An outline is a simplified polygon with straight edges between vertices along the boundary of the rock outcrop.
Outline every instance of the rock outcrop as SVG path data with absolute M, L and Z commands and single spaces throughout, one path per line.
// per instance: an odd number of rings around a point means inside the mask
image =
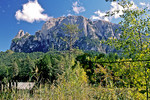
M 23 30 L 20 30 L 16 36 L 13 38 L 21 38 L 25 35 Z
M 42 28 L 41 30 L 36 32 L 35 35 L 25 34 L 21 29 L 19 32 L 16 36 L 12 41 L 10 49 L 16 52 L 38 52 L 36 51 L 46 52 L 50 49 L 62 50 L 66 50 L 70 47 L 66 44 L 66 42 L 61 39 L 61 38 L 65 36 L 65 34 L 62 28 L 64 26 L 64 22 L 66 24 L 76 24 L 80 25 L 77 27 L 82 31 L 77 34 L 78 38 L 75 42 L 73 46 L 74 48 L 78 48 L 84 50 L 93 50 L 103 52 L 107 52 L 109 47 L 104 45 L 99 42 L 103 39 L 107 40 L 109 37 L 113 37 L 117 38 L 119 37 L 119 33 L 115 33 L 115 30 L 119 28 L 119 25 L 108 22 L 101 20 L 96 21 L 92 21 L 89 19 L 82 16 L 69 16 L 67 17 L 52 18 L 46 22 L 45 23 Z

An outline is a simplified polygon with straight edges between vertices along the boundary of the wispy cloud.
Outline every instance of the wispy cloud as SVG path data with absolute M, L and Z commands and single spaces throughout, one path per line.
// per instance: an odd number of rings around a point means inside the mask
M 93 20 L 102 20 L 109 21 L 110 19 L 110 17 L 105 17 L 106 13 L 107 12 L 102 12 L 99 10 L 93 13 L 97 14 L 95 15 L 94 15 L 90 18 Z
M 43 12 L 44 10 L 38 2 L 37 0 L 33 1 L 29 1 L 28 3 L 24 4 L 23 5 L 23 9 L 21 10 L 16 11 L 16 12 L 15 16 L 17 20 L 23 20 L 29 22 L 29 23 L 33 23 L 35 21 L 45 21 L 49 19 L 50 18 L 47 14 L 43 14 Z
M 140 5 L 144 7 L 148 7 L 146 8 L 150 9 L 150 4 L 149 3 L 141 2 L 140 1 Z
M 75 3 L 74 1 L 72 7 L 74 12 L 77 14 L 78 14 L 85 11 L 85 8 L 82 6 L 80 6 L 79 1 L 76 1 Z
M 140 5 L 145 6 L 147 4 L 144 2 L 140 2 Z
M 123 11 L 129 9 L 137 9 L 137 5 L 132 1 L 131 0 L 132 6 L 124 8 L 121 6 L 116 2 L 111 2 L 111 6 L 110 10 L 103 12 L 99 10 L 98 10 L 95 12 L 93 13 L 96 15 L 92 15 L 91 18 L 93 20 L 100 20 L 111 21 L 113 17 L 114 18 L 116 19 L 121 17 L 119 16 L 122 15 L 123 15 Z M 115 12 L 116 13 L 112 16 L 105 16 L 108 14 L 105 12 L 110 12 L 111 13 Z

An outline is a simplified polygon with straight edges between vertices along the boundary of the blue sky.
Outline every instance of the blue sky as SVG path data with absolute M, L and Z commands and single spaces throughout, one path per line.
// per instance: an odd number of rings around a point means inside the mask
M 90 19 L 95 20 L 101 19 L 109 21 L 114 23 L 118 23 L 119 19 L 119 17 L 117 15 L 113 17 L 109 18 L 104 18 L 103 15 L 104 15 L 106 11 L 112 11 L 115 9 L 120 9 L 120 7 L 115 3 L 105 2 L 105 0 L 0 0 L 0 51 L 5 51 L 9 49 L 10 48 L 11 40 L 13 39 L 20 29 L 24 30 L 24 31 L 29 33 L 33 35 L 36 31 L 41 30 L 42 26 L 46 20 L 53 17 L 56 18 L 61 16 L 76 15 L 81 15 Z M 150 7 L 150 0 L 132 0 L 134 4 L 134 7 L 139 6 L 137 7 L 146 6 Z M 114 8 L 117 7 L 119 8 Z

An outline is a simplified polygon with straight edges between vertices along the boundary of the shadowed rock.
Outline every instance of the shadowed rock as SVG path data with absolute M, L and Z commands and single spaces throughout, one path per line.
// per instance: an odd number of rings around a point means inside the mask
M 102 20 L 94 21 L 91 20 L 82 16 L 68 16 L 66 17 L 52 18 L 44 23 L 44 24 L 41 30 L 36 32 L 35 35 L 24 35 L 24 33 L 21 29 L 17 35 L 12 41 L 10 49 L 16 52 L 38 52 L 36 51 L 46 52 L 50 49 L 63 50 L 68 50 L 69 47 L 66 42 L 61 39 L 65 37 L 65 34 L 63 30 L 62 31 L 62 27 L 64 27 L 64 23 L 67 24 L 76 24 L 80 25 L 77 27 L 82 31 L 77 34 L 76 34 L 78 38 L 75 42 L 73 46 L 73 48 L 78 48 L 84 50 L 93 50 L 97 51 L 104 52 L 104 53 L 108 51 L 108 46 L 105 45 L 100 43 L 101 40 L 106 40 L 111 37 L 118 38 L 119 38 L 119 33 L 115 33 L 115 30 L 119 28 L 119 25 L 115 24 L 105 21 Z

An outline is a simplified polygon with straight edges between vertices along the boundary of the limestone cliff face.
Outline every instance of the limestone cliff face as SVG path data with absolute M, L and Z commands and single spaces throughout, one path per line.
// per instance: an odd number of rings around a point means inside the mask
M 77 34 L 78 38 L 73 46 L 75 48 L 77 48 L 85 50 L 92 50 L 104 52 L 107 52 L 107 46 L 105 46 L 99 42 L 103 39 L 105 39 L 105 40 L 112 36 L 117 38 L 119 37 L 119 33 L 115 33 L 115 31 L 119 26 L 115 24 L 108 22 L 100 20 L 96 21 L 92 21 L 82 16 L 67 16 L 69 17 L 65 17 L 53 18 L 47 21 L 43 26 L 41 30 L 36 32 L 35 35 L 31 35 L 27 33 L 25 34 L 21 29 L 19 32 L 16 36 L 12 41 L 10 49 L 16 52 L 35 52 L 39 51 L 43 52 L 47 52 L 50 48 L 60 50 L 66 50 L 69 48 L 67 44 L 61 38 L 65 36 L 65 34 L 62 29 L 64 23 L 67 24 L 76 24 L 80 25 L 77 27 L 82 31 Z
M 23 30 L 20 30 L 16 36 L 13 38 L 21 38 L 25 35 Z

